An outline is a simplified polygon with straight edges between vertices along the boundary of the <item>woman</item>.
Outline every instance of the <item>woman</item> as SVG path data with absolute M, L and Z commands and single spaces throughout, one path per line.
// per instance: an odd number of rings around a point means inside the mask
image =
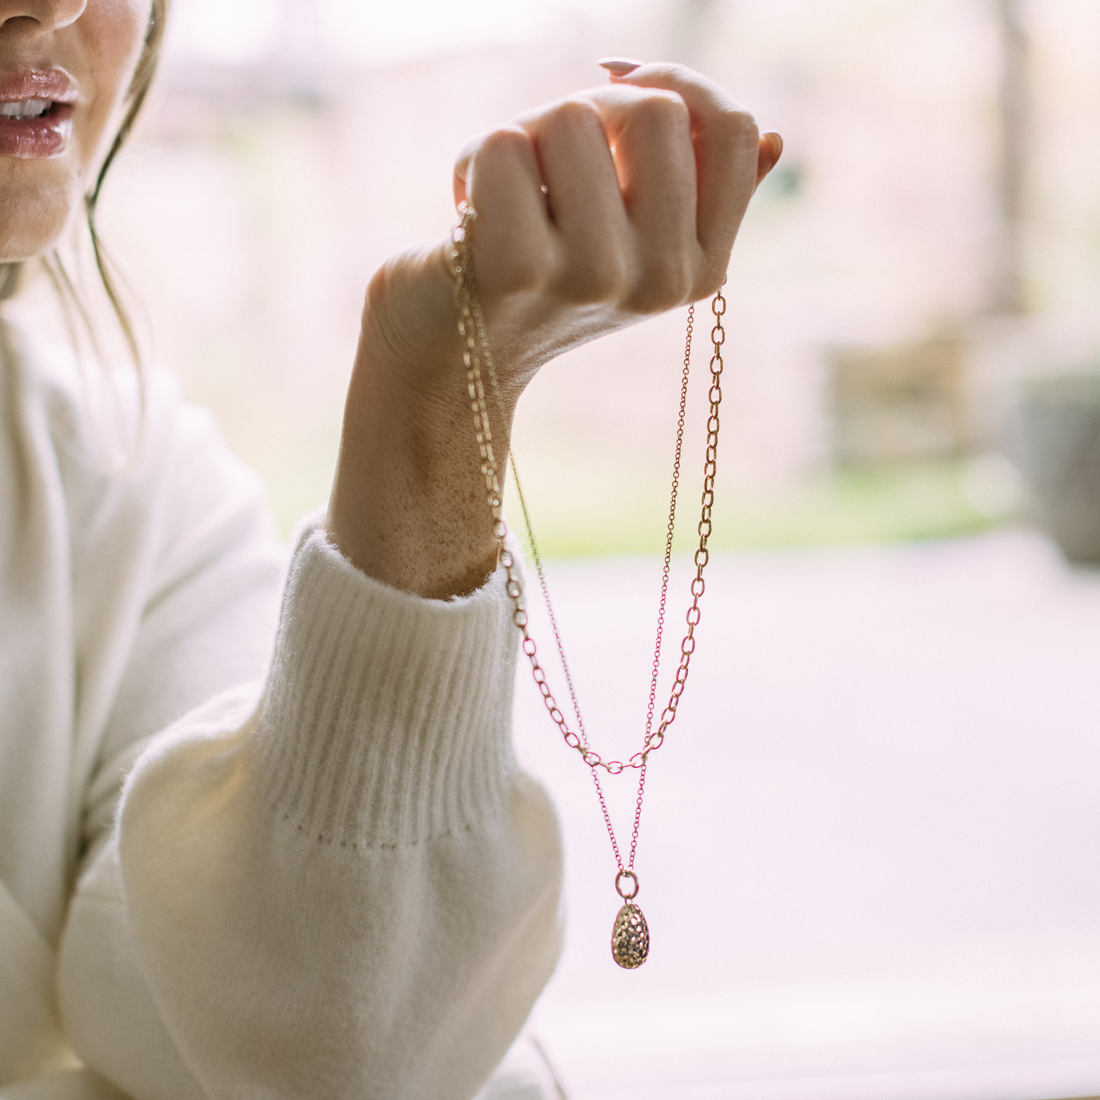
M 42 350 L 32 333 L 5 331 L 0 449 L 0 1098 L 327 1097 L 468 1099 L 483 1085 L 521 1025 L 557 959 L 560 853 L 553 813 L 542 790 L 515 768 L 508 736 L 515 638 L 497 565 L 464 386 L 447 241 L 396 255 L 370 281 L 330 507 L 303 527 L 286 581 L 253 478 L 234 463 L 203 417 L 181 406 L 156 377 L 145 382 L 142 442 L 122 471 L 102 461 L 87 411 L 96 383 Z M 504 446 L 515 402 L 536 369 L 559 352 L 655 312 L 709 295 L 720 283 L 744 208 L 781 147 L 711 83 L 677 66 L 649 65 L 613 77 L 610 85 L 537 110 L 468 144 L 455 169 L 455 195 L 477 211 L 472 255 L 507 406 L 495 433 Z M 165 0 L 0 0 L 0 260 L 16 265 L 53 248 L 125 136 L 156 64 Z

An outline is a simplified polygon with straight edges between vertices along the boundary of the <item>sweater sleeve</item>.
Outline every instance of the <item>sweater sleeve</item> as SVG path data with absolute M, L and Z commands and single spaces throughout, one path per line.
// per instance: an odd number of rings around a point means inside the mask
M 347 564 L 319 530 L 305 538 L 292 563 L 267 681 L 222 694 L 150 741 L 126 783 L 116 828 L 79 882 L 62 946 L 60 980 L 65 1029 L 85 1064 L 137 1100 L 312 1096 L 468 1100 L 484 1082 L 515 1036 L 557 959 L 560 846 L 553 812 L 544 791 L 517 769 L 510 748 L 511 691 L 516 647 L 501 576 L 466 599 L 425 601 L 374 581 Z

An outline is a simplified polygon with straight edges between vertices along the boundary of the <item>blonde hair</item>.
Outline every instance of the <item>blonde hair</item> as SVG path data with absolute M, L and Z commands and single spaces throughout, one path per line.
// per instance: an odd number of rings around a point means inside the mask
M 96 225 L 98 203 L 107 174 L 118 154 L 129 137 L 150 90 L 158 66 L 170 0 L 152 0 L 149 19 L 142 50 L 128 90 L 125 114 L 91 188 L 84 197 L 85 214 L 96 270 L 136 366 L 141 368 L 142 356 L 130 317 L 123 303 Z M 50 257 L 42 257 L 47 273 L 55 288 L 82 319 L 94 344 L 95 340 L 89 316 L 58 252 L 55 248 Z M 0 302 L 18 292 L 25 263 L 21 261 L 0 265 Z
M 96 227 L 97 206 L 107 173 L 130 134 L 149 92 L 158 65 L 170 0 L 152 0 L 149 20 L 142 51 L 129 88 L 127 109 L 105 159 L 97 174 L 94 185 L 85 197 L 85 211 L 97 272 L 122 331 L 136 366 L 141 367 L 142 357 L 129 315 L 122 302 Z

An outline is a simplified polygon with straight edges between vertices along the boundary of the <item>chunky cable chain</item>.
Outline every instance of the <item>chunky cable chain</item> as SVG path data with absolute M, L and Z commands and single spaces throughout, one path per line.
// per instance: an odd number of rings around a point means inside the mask
M 588 745 L 552 608 L 550 616 L 579 728 L 572 730 L 554 695 L 538 657 L 538 646 L 529 631 L 529 619 L 516 563 L 507 545 L 508 528 L 504 519 L 502 496 L 493 447 L 485 381 L 487 375 L 494 405 L 502 410 L 497 378 L 473 274 L 470 251 L 470 231 L 474 213 L 464 203 L 461 223 L 452 231 L 452 268 L 469 398 L 500 566 L 506 571 L 506 591 L 514 605 L 512 620 L 522 636 L 521 645 L 548 714 L 557 726 L 567 746 L 577 751 L 590 769 L 602 768 L 614 776 L 628 769 L 645 769 L 649 754 L 662 746 L 684 691 L 695 646 L 695 631 L 701 619 L 700 601 L 705 591 L 704 570 L 709 561 L 708 541 L 711 534 L 720 422 L 719 415 L 725 334 L 722 320 L 727 303 L 720 288 L 710 304 L 714 320 L 710 335 L 713 351 L 710 361 L 711 384 L 708 392 L 709 410 L 697 550 L 694 555 L 696 571 L 690 587 L 692 601 L 686 615 L 687 628 L 680 647 L 680 655 L 669 699 L 654 730 L 652 726 L 652 700 L 642 749 L 625 761 L 605 760 Z M 685 399 L 682 395 L 677 442 L 677 458 L 659 618 L 657 664 L 664 616 Z M 513 455 L 509 455 L 535 564 L 545 594 L 546 589 L 543 571 Z M 685 358 L 685 385 L 691 332 Z M 616 861 L 623 865 L 615 844 Z M 637 840 L 636 822 L 632 850 Z

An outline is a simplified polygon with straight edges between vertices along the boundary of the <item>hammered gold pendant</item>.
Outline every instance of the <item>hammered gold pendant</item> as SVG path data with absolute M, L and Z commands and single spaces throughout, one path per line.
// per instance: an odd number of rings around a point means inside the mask
M 638 906 L 628 901 L 620 910 L 615 921 L 612 934 L 612 953 L 615 963 L 626 969 L 634 969 L 640 967 L 646 960 L 649 949 L 649 930 L 643 914 Z
M 612 932 L 612 955 L 615 962 L 624 969 L 636 969 L 646 961 L 649 949 L 649 930 L 642 911 L 634 902 L 640 887 L 636 873 L 631 869 L 621 867 L 615 879 L 615 890 L 625 902 L 617 915 Z

